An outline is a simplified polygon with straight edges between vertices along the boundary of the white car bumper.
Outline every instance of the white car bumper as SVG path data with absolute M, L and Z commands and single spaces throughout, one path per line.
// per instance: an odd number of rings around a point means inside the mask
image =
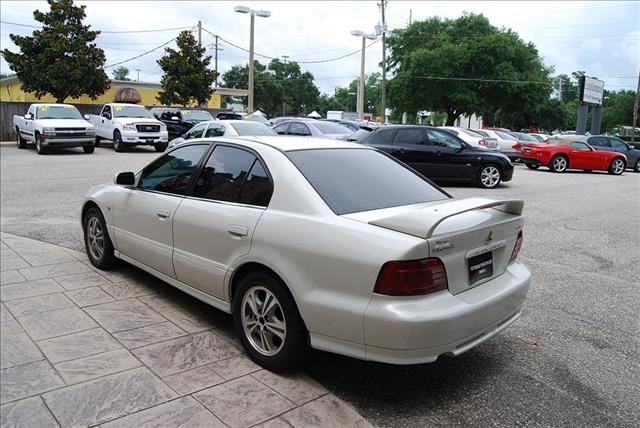
M 128 145 L 152 145 L 158 143 L 168 143 L 168 131 L 153 133 L 142 133 L 135 131 L 122 131 L 121 136 L 124 143 Z
M 441 354 L 456 356 L 480 344 L 506 327 L 519 317 L 530 285 L 530 273 L 523 264 L 515 263 L 508 267 L 504 274 L 482 285 L 455 295 L 444 291 L 425 296 L 400 298 L 374 294 L 364 314 L 364 330 L 366 353 L 366 359 L 393 364 L 415 364 L 435 361 Z

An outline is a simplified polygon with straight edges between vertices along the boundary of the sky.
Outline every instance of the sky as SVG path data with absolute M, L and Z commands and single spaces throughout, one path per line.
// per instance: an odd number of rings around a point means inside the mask
M 345 86 L 360 74 L 360 52 L 336 61 L 318 62 L 342 56 L 361 49 L 361 38 L 350 34 L 353 29 L 371 33 L 382 18 L 377 1 L 236 1 L 77 1 L 87 6 L 85 23 L 102 32 L 96 43 L 105 50 L 108 66 L 144 53 L 176 37 L 180 30 L 121 33 L 125 31 L 168 29 L 180 27 L 192 28 L 202 21 L 202 42 L 207 48 L 207 54 L 214 56 L 214 33 L 225 40 L 219 42 L 218 67 L 221 73 L 235 65 L 248 63 L 248 53 L 239 48 L 249 48 L 249 15 L 233 12 L 235 5 L 271 11 L 269 18 L 255 17 L 255 54 L 298 61 L 304 71 L 311 71 L 321 92 L 332 94 L 336 88 Z M 554 67 L 554 75 L 582 70 L 605 81 L 605 88 L 610 90 L 636 89 L 640 64 L 640 1 L 475 1 L 401 1 L 389 0 L 386 9 L 386 19 L 389 30 L 405 27 L 409 22 L 436 16 L 443 18 L 457 18 L 464 12 L 483 13 L 494 26 L 510 28 L 518 33 L 522 39 L 535 44 L 546 65 Z M 10 24 L 39 25 L 33 18 L 35 8 L 45 12 L 49 8 L 45 1 L 17 1 L 3 0 L 0 4 L 0 46 L 12 50 L 18 49 L 9 39 L 9 33 L 29 35 L 33 29 Z M 163 73 L 155 61 L 164 53 L 162 48 L 123 64 L 129 68 L 131 77 L 142 81 L 159 82 Z M 365 73 L 379 72 L 383 49 L 379 40 L 366 49 Z M 0 72 L 10 72 L 4 59 L 0 59 Z M 256 55 L 257 60 L 267 64 L 268 60 Z

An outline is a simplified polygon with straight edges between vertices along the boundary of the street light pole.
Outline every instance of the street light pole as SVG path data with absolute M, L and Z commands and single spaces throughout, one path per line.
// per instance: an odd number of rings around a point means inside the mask
M 375 34 L 367 34 L 362 31 L 354 30 L 350 32 L 352 35 L 362 37 L 361 60 L 360 74 L 359 91 L 357 103 L 357 108 L 358 118 L 362 120 L 364 116 L 364 87 L 365 55 L 366 43 L 366 39 L 373 40 L 377 39 Z
M 248 111 L 250 114 L 254 112 L 254 41 L 254 26 L 255 16 L 264 17 L 268 17 L 272 14 L 268 11 L 262 10 L 254 10 L 244 6 L 236 6 L 233 11 L 240 13 L 250 13 L 250 41 L 249 56 L 248 79 Z

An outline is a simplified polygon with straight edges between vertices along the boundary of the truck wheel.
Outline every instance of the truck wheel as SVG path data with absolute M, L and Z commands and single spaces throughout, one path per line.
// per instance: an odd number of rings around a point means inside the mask
M 154 146 L 156 152 L 163 152 L 165 151 L 167 147 L 167 143 L 156 143 Z
M 115 130 L 114 133 L 113 142 L 114 148 L 116 152 L 124 152 L 126 149 L 125 145 L 122 140 L 121 133 L 117 130 Z
M 95 146 L 83 146 L 83 149 L 84 153 L 90 154 L 94 152 L 95 148 Z
M 101 142 L 101 138 L 97 136 L 95 138 L 94 147 L 99 147 Z
M 17 138 L 17 147 L 20 149 L 25 149 L 27 143 L 25 139 L 21 137 L 20 132 L 18 127 L 16 127 L 15 130 Z
M 36 134 L 36 139 L 35 137 L 36 143 L 36 152 L 40 155 L 42 155 L 47 154 L 47 150 L 46 146 L 42 143 L 42 139 L 40 135 Z

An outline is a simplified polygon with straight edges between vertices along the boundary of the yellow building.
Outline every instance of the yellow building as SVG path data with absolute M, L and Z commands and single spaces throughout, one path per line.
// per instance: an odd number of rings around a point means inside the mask
M 72 104 L 90 104 L 100 105 L 115 102 L 117 94 L 128 88 L 133 89 L 140 95 L 140 100 L 139 104 L 147 106 L 159 106 L 161 105 L 156 98 L 161 90 L 161 85 L 157 83 L 150 83 L 130 81 L 111 81 L 111 87 L 102 95 L 95 100 L 91 100 L 88 96 L 82 96 L 78 98 L 67 98 L 64 102 Z M 38 99 L 33 93 L 23 91 L 21 85 L 20 81 L 15 75 L 4 79 L 0 80 L 0 101 L 5 102 L 53 102 L 57 101 L 51 96 L 47 95 Z M 239 89 L 216 88 L 214 93 L 204 108 L 221 109 L 221 96 L 246 96 L 248 91 Z

